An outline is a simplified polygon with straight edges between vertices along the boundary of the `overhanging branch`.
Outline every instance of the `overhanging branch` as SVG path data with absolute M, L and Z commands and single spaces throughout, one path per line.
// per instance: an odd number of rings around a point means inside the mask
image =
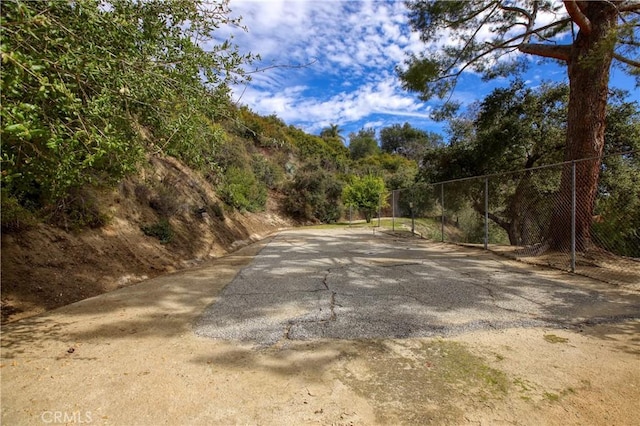
M 640 11 L 640 3 L 628 3 L 618 7 L 618 11 L 621 12 L 631 12 Z
M 640 68 L 640 62 L 638 61 L 633 60 L 616 53 L 614 53 L 613 56 L 615 59 L 628 65 L 631 66 L 635 67 Z
M 517 49 L 523 53 L 524 53 L 566 61 L 568 61 L 571 47 L 570 45 L 557 45 L 537 44 L 533 43 L 531 44 L 521 44 Z

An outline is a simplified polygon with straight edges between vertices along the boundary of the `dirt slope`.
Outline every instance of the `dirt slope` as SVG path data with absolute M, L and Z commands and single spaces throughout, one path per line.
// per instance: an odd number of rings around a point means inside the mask
M 271 194 L 266 211 L 262 213 L 243 213 L 223 209 L 212 185 L 173 157 L 149 157 L 148 162 L 137 175 L 123 181 L 117 188 L 87 192 L 82 199 L 107 217 L 107 226 L 78 232 L 73 229 L 40 224 L 33 229 L 17 234 L 3 234 L 2 239 L 1 264 L 2 276 L 2 322 L 16 320 L 138 282 L 162 274 L 195 265 L 205 260 L 221 256 L 259 239 L 276 230 L 295 225 L 279 211 L 278 194 Z M 162 244 L 158 238 L 145 235 L 141 228 L 158 223 L 163 218 L 168 218 L 174 235 L 170 243 Z

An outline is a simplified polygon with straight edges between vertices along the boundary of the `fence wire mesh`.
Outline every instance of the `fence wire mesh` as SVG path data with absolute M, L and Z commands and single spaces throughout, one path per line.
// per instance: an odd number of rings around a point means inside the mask
M 614 284 L 640 284 L 640 153 L 636 151 L 512 172 L 431 184 L 417 184 L 410 188 L 392 191 L 380 215 L 392 218 L 378 224 L 394 232 L 412 234 L 431 240 L 477 246 L 530 263 L 543 265 L 574 272 Z

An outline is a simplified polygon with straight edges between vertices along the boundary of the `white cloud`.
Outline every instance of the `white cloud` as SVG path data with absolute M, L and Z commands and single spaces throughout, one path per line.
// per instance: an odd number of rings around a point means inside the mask
M 257 67 L 269 67 L 275 64 L 292 65 L 316 61 L 304 69 L 272 68 L 252 75 L 253 81 L 246 87 L 235 88 L 236 100 L 242 94 L 240 101 L 262 115 L 275 113 L 286 122 L 314 131 L 329 123 L 347 124 L 365 120 L 372 114 L 428 118 L 430 109 L 411 94 L 402 90 L 393 69 L 402 62 L 407 51 L 416 51 L 422 44 L 417 36 L 411 33 L 405 23 L 403 2 L 366 0 L 360 1 L 231 0 L 231 8 L 235 15 L 242 15 L 249 32 L 232 30 L 236 42 L 242 51 L 261 55 L 263 60 Z M 373 123 L 381 120 L 368 120 Z

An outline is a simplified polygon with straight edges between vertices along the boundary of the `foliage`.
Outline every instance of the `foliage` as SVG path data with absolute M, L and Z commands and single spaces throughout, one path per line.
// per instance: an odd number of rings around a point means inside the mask
M 310 135 L 297 128 L 290 126 L 288 129 L 288 133 L 296 149 L 296 153 L 301 160 L 306 163 L 317 162 L 323 162 L 325 167 L 336 171 L 345 169 L 349 158 L 349 151 L 341 142 L 334 139 L 324 139 L 317 136 Z
M 336 175 L 315 164 L 311 163 L 297 171 L 287 190 L 286 207 L 287 211 L 297 217 L 306 220 L 316 220 L 325 223 L 332 223 L 338 220 L 342 214 L 341 196 L 343 184 L 337 179 Z
M 377 155 L 365 157 L 354 164 L 353 170 L 357 171 L 360 174 L 371 174 L 380 175 L 383 177 L 386 187 L 392 190 L 406 188 L 412 185 L 418 172 L 418 166 L 416 162 L 397 154 L 391 154 L 384 152 Z
M 252 159 L 252 168 L 257 180 L 265 184 L 267 188 L 274 190 L 280 190 L 283 184 L 285 176 L 284 170 L 275 162 L 269 160 L 263 156 L 255 153 Z
M 341 135 L 342 131 L 339 126 L 340 125 L 335 124 L 331 124 L 320 132 L 320 137 L 326 140 L 337 140 L 340 142 L 344 142 L 345 138 Z
M 375 130 L 370 128 L 371 129 L 362 129 L 357 132 L 359 133 L 351 133 L 349 136 L 349 147 L 350 155 L 352 160 L 357 160 L 377 154 L 380 150 L 375 134 Z
M 242 77 L 241 65 L 251 60 L 252 56 L 243 56 L 228 42 L 206 44 L 212 49 L 205 51 L 201 46 L 210 41 L 214 30 L 223 23 L 232 23 L 226 1 L 213 5 L 201 0 L 140 1 L 112 0 L 106 8 L 102 2 L 92 0 L 41 2 L 9 0 L 2 4 L 2 129 L 2 186 L 24 206 L 38 208 L 63 199 L 70 190 L 86 184 L 112 182 L 135 169 L 146 140 L 153 140 L 153 149 L 168 152 L 197 167 L 207 167 L 212 147 L 225 137 L 212 123 L 217 111 L 226 107 L 228 83 Z
M 424 182 L 438 182 L 474 176 L 501 173 L 488 179 L 489 199 L 489 219 L 506 231 L 512 244 L 525 245 L 542 241 L 554 209 L 552 199 L 556 198 L 560 187 L 561 168 L 546 168 L 533 172 L 530 168 L 562 161 L 562 140 L 566 127 L 563 119 L 567 106 L 567 88 L 560 85 L 543 85 L 537 90 L 526 89 L 521 83 L 507 89 L 496 89 L 477 105 L 475 117 L 471 120 L 453 120 L 452 141 L 448 146 L 429 151 L 425 157 L 419 178 Z M 605 222 L 593 224 L 595 235 L 611 239 L 616 235 L 626 235 L 616 242 L 619 246 L 616 252 L 622 254 L 631 252 L 628 247 L 637 246 L 637 233 L 640 217 L 637 213 L 640 201 L 640 194 L 637 190 L 640 179 L 638 157 L 636 153 L 604 157 L 598 195 L 594 212 L 608 218 Z M 611 98 L 608 113 L 607 148 L 613 150 L 633 151 L 640 148 L 640 120 L 637 104 L 624 101 L 624 94 L 620 93 Z M 472 209 L 479 214 L 484 214 L 484 180 L 445 183 L 445 206 L 448 213 L 466 214 L 465 209 Z M 617 232 L 603 233 L 615 228 Z
M 256 177 L 250 169 L 245 169 L 232 166 L 225 173 L 223 181 L 220 190 L 220 194 L 225 202 L 229 205 L 237 209 L 252 212 L 262 211 L 265 207 L 268 193 L 265 185 L 257 181 Z
M 381 148 L 384 152 L 401 155 L 405 157 L 416 161 L 420 161 L 428 149 L 437 147 L 443 145 L 443 139 L 441 135 L 431 132 L 429 132 L 414 128 L 408 123 L 401 125 L 397 124 L 381 129 L 380 134 Z
M 162 184 L 155 189 L 155 194 L 149 196 L 148 205 L 162 217 L 165 218 L 170 218 L 176 214 L 180 209 L 179 202 L 173 192 L 173 187 Z
M 0 211 L 1 217 L 0 221 L 2 232 L 9 233 L 14 232 L 18 232 L 32 228 L 38 222 L 30 211 L 26 209 L 19 203 L 17 199 L 8 195 L 6 190 L 1 190 L 1 204 Z
M 544 85 L 536 91 L 526 88 L 523 83 L 517 82 L 512 87 L 505 89 L 495 89 L 478 105 L 476 117 L 471 121 L 472 131 L 465 130 L 460 119 L 454 121 L 452 133 L 457 137 L 454 143 L 428 152 L 423 161 L 421 180 L 427 182 L 437 182 L 468 177 L 528 169 L 538 165 L 559 162 L 562 158 L 563 137 L 565 130 L 563 118 L 566 110 L 567 88 L 561 85 Z M 542 218 L 548 202 L 548 195 L 558 188 L 549 184 L 555 181 L 544 173 L 533 175 L 527 172 L 507 175 L 502 178 L 489 180 L 491 219 L 507 231 L 513 244 L 523 244 L 525 236 L 524 228 L 530 229 L 527 218 Z M 445 204 L 448 210 L 453 211 L 460 209 L 468 202 L 479 214 L 484 211 L 484 186 L 464 183 L 451 183 L 446 185 L 447 199 Z
M 364 215 L 367 223 L 370 223 L 372 217 L 379 208 L 386 206 L 386 201 L 388 194 L 383 179 L 372 175 L 367 175 L 362 177 L 357 176 L 353 176 L 350 183 L 344 187 L 342 194 L 342 199 L 344 204 L 359 209 Z
M 610 70 L 613 60 L 629 69 L 640 68 L 638 61 L 633 59 L 640 48 L 637 38 L 637 29 L 640 25 L 640 2 L 580 1 L 568 0 L 561 3 L 545 2 L 487 0 L 467 1 L 427 1 L 417 0 L 408 2 L 410 26 L 420 34 L 421 40 L 430 46 L 438 46 L 410 56 L 398 73 L 406 89 L 418 92 L 424 101 L 436 97 L 449 100 L 459 78 L 465 71 L 478 71 L 487 79 L 513 74 L 523 70 L 532 62 L 521 55 L 511 55 L 515 51 L 561 61 L 567 65 L 571 89 L 567 111 L 567 127 L 564 160 L 575 160 L 602 155 L 605 143 L 604 127 L 592 124 L 605 122 Z M 581 167 L 577 177 L 583 184 L 583 189 L 575 196 L 580 213 L 575 219 L 575 243 L 580 250 L 587 248 L 590 241 L 590 223 L 597 190 L 599 169 L 595 163 L 592 168 Z M 552 249 L 567 250 L 570 244 L 570 213 L 559 208 L 571 201 L 571 168 L 566 168 L 563 172 L 554 216 L 547 234 L 547 241 Z M 556 36 L 573 29 L 570 44 L 556 43 Z M 456 110 L 447 101 L 441 115 Z M 569 16 L 562 14 L 563 8 Z
M 609 250 L 617 254 L 634 257 L 640 257 L 640 109 L 637 102 L 624 102 L 619 93 L 614 97 L 618 101 L 608 107 L 607 146 L 609 153 L 603 160 L 594 214 L 602 220 L 593 223 L 594 242 L 602 244 Z M 617 152 L 628 152 L 622 155 Z
M 166 244 L 170 243 L 173 239 L 173 230 L 169 222 L 165 217 L 159 221 L 153 224 L 142 226 L 141 229 L 145 235 L 154 237 L 160 240 L 160 244 Z
M 292 140 L 287 127 L 285 123 L 275 115 L 264 117 L 252 112 L 248 107 L 244 106 L 238 110 L 234 125 L 236 134 L 244 138 L 254 141 L 257 146 L 271 149 L 286 150 L 291 150 Z
M 606 19 L 601 9 L 612 9 L 612 13 L 619 19 L 618 28 L 605 36 L 615 35 L 610 48 L 616 50 L 616 59 L 627 66 L 629 71 L 637 71 L 637 64 L 630 60 L 637 51 L 638 45 L 635 39 L 639 19 L 636 12 L 640 9 L 640 5 L 624 2 L 616 7 L 607 2 L 589 2 L 593 5 L 577 5 L 577 14 L 569 11 L 572 1 L 567 1 L 564 8 L 562 4 L 546 1 L 541 2 L 488 0 L 464 1 L 429 1 L 413 0 L 407 2 L 410 26 L 420 34 L 421 40 L 428 45 L 442 45 L 440 49 L 427 49 L 423 52 L 408 56 L 404 67 L 398 68 L 398 73 L 406 89 L 418 92 L 423 99 L 428 100 L 434 97 L 447 98 L 463 72 L 471 70 L 481 73 L 486 80 L 515 73 L 530 65 L 523 55 L 512 55 L 514 51 L 562 60 L 568 60 L 569 45 L 545 44 L 557 35 L 570 29 L 573 22 L 577 23 L 578 29 L 586 33 L 583 17 L 593 25 L 599 24 L 598 20 Z M 542 24 L 543 17 L 556 17 Z M 566 7 L 570 16 L 562 13 Z

